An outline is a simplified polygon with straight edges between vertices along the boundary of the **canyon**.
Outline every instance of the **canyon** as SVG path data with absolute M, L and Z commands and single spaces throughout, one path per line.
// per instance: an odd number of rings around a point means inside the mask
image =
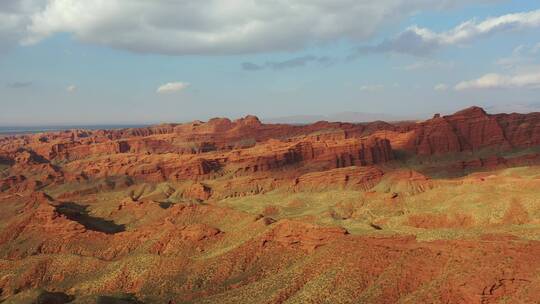
M 420 121 L 349 123 L 323 121 L 305 125 L 265 124 L 253 115 L 232 121 L 226 118 L 116 130 L 72 130 L 0 137 L 0 303 L 11 303 L 538 303 L 540 292 L 540 113 L 489 114 L 480 107 L 471 107 L 449 115 L 435 114 L 431 119 Z

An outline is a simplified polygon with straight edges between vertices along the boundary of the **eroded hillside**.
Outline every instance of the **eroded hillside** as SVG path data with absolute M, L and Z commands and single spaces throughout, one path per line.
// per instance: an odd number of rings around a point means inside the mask
M 321 122 L 310 125 L 263 124 L 253 115 L 234 121 L 221 118 L 184 124 L 169 124 L 137 129 L 88 131 L 77 130 L 0 138 L 0 301 L 7 303 L 32 303 L 52 298 L 59 303 L 210 303 L 538 303 L 540 289 L 540 113 L 490 115 L 475 106 L 448 116 L 437 115 L 426 121 L 393 123 L 377 122 L 361 124 Z

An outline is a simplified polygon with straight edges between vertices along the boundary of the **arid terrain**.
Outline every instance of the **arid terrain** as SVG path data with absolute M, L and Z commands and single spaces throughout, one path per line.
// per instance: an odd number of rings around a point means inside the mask
M 0 137 L 0 303 L 377 303 L 540 303 L 540 113 L 488 115 L 482 108 L 472 107 L 447 116 L 436 114 L 432 119 L 416 122 L 385 122 L 357 123 L 319 122 L 308 125 L 263 124 L 254 115 L 233 121 L 223 118 L 180 124 L 166 124 L 143 128 L 114 130 L 78 130 Z

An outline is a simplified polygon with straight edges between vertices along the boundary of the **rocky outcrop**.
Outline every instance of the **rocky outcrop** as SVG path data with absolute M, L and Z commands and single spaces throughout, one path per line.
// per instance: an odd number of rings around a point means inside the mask
M 0 192 L 22 193 L 28 191 L 32 191 L 36 190 L 44 185 L 64 180 L 64 174 L 61 168 L 52 164 L 47 160 L 38 154 L 31 150 L 20 149 L 12 153 L 12 161 L 7 169 L 0 176 Z
M 262 245 L 263 247 L 275 244 L 286 247 L 296 247 L 311 252 L 318 248 L 343 237 L 349 233 L 344 228 L 338 227 L 321 227 L 310 224 L 288 220 L 282 220 L 275 224 L 273 228 L 268 233 L 262 237 Z
M 193 224 L 195 225 L 190 225 L 180 228 L 180 234 L 182 238 L 191 241 L 196 242 L 211 238 L 223 232 L 218 229 L 204 224 Z
M 113 155 L 109 157 L 95 160 L 85 160 L 70 162 L 62 168 L 71 173 L 79 173 L 83 176 L 89 179 L 98 179 L 117 176 L 127 176 L 137 180 L 151 182 L 162 182 L 168 180 L 185 180 L 192 179 L 196 180 L 217 172 L 221 169 L 221 165 L 217 160 L 191 156 L 185 156 L 172 154 L 163 156 L 157 155 L 141 155 L 132 154 L 128 155 Z
M 457 153 L 467 151 L 478 151 L 484 149 L 507 150 L 514 148 L 526 148 L 540 144 L 540 113 L 522 114 L 509 114 L 489 115 L 482 108 L 472 107 L 448 116 L 436 116 L 432 119 L 417 124 L 413 129 L 415 135 L 414 142 L 409 142 L 404 145 L 405 149 L 412 150 L 419 155 L 429 155 L 451 153 Z
M 259 174 L 258 176 L 248 175 L 236 177 L 223 183 L 218 185 L 212 189 L 212 198 L 219 199 L 243 197 L 253 195 L 262 194 L 276 189 L 287 184 L 289 180 L 285 179 L 280 179 L 275 177 L 262 175 Z
M 211 197 L 212 193 L 212 189 L 208 186 L 201 183 L 194 183 L 185 190 L 183 194 L 183 197 L 189 199 L 193 199 L 203 201 L 207 200 Z
M 513 147 L 527 148 L 540 145 L 540 113 L 520 114 L 513 113 L 515 114 L 498 114 L 493 116 L 503 131 L 504 136 Z
M 67 237 L 87 231 L 83 226 L 73 221 L 68 220 L 66 217 L 58 213 L 52 203 L 54 199 L 42 192 L 34 192 L 27 198 L 21 214 L 22 216 L 11 223 L 8 227 L 4 228 L 0 234 L 0 245 L 15 240 L 21 235 L 46 234 L 54 234 L 54 238 L 61 236 Z M 13 254 L 21 255 L 32 254 L 32 252 L 22 253 L 24 252 L 14 252 Z M 39 248 L 29 248 L 29 250 L 42 250 Z
M 435 184 L 432 179 L 414 170 L 396 170 L 386 174 L 376 186 L 374 190 L 384 193 L 390 193 L 392 198 L 396 198 L 400 195 L 412 195 L 424 192 L 434 188 Z
M 309 173 L 301 176 L 294 181 L 293 190 L 298 191 L 322 191 L 332 189 L 346 189 L 367 191 L 379 183 L 384 174 L 383 171 L 375 167 L 345 167 L 347 168 L 342 168 L 319 172 Z
M 393 156 L 392 149 L 388 140 L 370 137 L 366 139 L 350 139 L 335 141 L 318 141 L 312 142 L 303 140 L 299 142 L 291 144 L 287 142 L 271 141 L 264 145 L 260 145 L 251 149 L 234 153 L 227 159 L 231 167 L 236 168 L 236 172 L 250 173 L 270 171 L 292 165 L 307 165 L 327 169 L 348 167 L 349 166 L 366 166 L 384 163 L 392 160 Z
M 0 180 L 0 192 L 21 193 L 37 190 L 42 184 L 42 182 L 31 179 L 27 179 L 24 175 L 14 175 Z
M 76 179 L 76 174 L 91 179 L 105 178 L 109 176 L 128 176 L 138 180 L 157 182 L 169 180 L 199 180 L 230 172 L 236 175 L 242 175 L 258 173 L 265 173 L 301 167 L 328 169 L 352 166 L 366 166 L 385 163 L 393 159 L 393 153 L 388 141 L 375 138 L 351 139 L 337 141 L 329 141 L 311 142 L 307 141 L 291 142 L 274 140 L 246 149 L 238 149 L 221 153 L 208 153 L 201 155 L 163 154 L 151 155 L 129 153 L 125 155 L 113 154 L 107 157 L 68 162 L 63 168 L 67 173 L 66 178 Z

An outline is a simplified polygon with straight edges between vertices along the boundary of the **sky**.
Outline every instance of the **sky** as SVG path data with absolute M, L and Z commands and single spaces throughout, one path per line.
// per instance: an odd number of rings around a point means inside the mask
M 483 106 L 490 113 L 540 111 L 540 1 L 532 0 L 204 0 L 1 0 L 0 8 L 0 125 L 118 124 L 179 122 L 216 117 L 237 118 L 251 113 L 263 119 L 301 115 L 327 115 L 343 112 L 383 113 L 394 116 L 426 118 L 435 113 L 449 113 L 473 105 Z

